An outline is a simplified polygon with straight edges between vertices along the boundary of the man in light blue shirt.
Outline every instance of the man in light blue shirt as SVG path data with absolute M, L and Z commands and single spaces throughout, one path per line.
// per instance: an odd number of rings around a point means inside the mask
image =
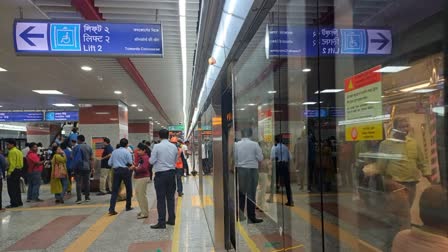
M 108 163 L 112 167 L 113 171 L 113 180 L 112 193 L 110 201 L 109 215 L 116 215 L 115 207 L 118 195 L 118 192 L 122 181 L 124 182 L 126 189 L 126 211 L 129 211 L 133 209 L 131 206 L 132 192 L 131 171 L 133 168 L 132 154 L 127 150 L 128 144 L 128 140 L 124 138 L 120 140 L 120 148 L 113 151 Z
M 290 155 L 288 147 L 282 143 L 282 135 L 275 135 L 275 144 L 271 150 L 271 159 L 275 164 L 275 168 L 273 168 L 273 172 L 275 169 L 277 176 L 275 176 L 274 172 L 271 181 L 271 196 L 269 201 L 272 201 L 273 194 L 275 193 L 275 182 L 277 182 L 277 188 L 279 183 L 280 177 L 283 177 L 283 183 L 285 187 L 288 201 L 285 205 L 290 206 L 294 206 L 290 182 L 289 163 L 290 159 Z
M 235 144 L 235 160 L 239 185 L 239 207 L 240 209 L 239 220 L 243 219 L 241 215 L 245 213 L 245 206 L 247 200 L 247 215 L 250 223 L 259 223 L 264 220 L 256 218 L 255 210 L 256 190 L 258 184 L 259 174 L 259 163 L 263 160 L 263 156 L 261 148 L 257 142 L 250 140 L 252 136 L 253 132 L 251 128 L 246 128 L 242 130 L 242 140 Z
M 175 173 L 175 164 L 177 160 L 178 150 L 176 146 L 168 141 L 169 132 L 165 129 L 159 130 L 159 135 L 162 140 L 160 143 L 155 145 L 151 154 L 150 162 L 153 166 L 153 172 L 155 173 L 154 182 L 157 200 L 158 223 L 150 227 L 154 229 L 162 229 L 166 228 L 166 224 L 173 225 L 175 224 L 175 215 L 174 198 L 176 190 Z M 168 222 L 166 219 L 166 213 L 168 207 Z

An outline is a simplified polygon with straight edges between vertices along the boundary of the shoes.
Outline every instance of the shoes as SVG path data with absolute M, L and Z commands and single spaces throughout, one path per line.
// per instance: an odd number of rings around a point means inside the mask
M 86 197 L 85 200 L 86 202 L 90 202 L 90 198 L 88 197 Z
M 158 223 L 156 224 L 151 226 L 152 229 L 164 229 L 167 227 L 165 226 L 167 225 Z
M 57 199 L 55 201 L 56 204 L 60 203 L 60 201 L 61 200 Z
M 126 208 L 126 211 L 130 211 L 134 209 L 133 207 L 129 207 L 131 208 Z
M 251 223 L 255 223 L 253 224 L 257 223 L 260 223 L 264 221 L 261 219 L 255 218 L 251 218 L 251 220 L 250 218 L 248 222 Z
M 109 215 L 111 216 L 119 214 L 115 211 L 109 211 Z
M 136 218 L 138 219 L 145 219 L 149 217 L 147 216 L 143 216 L 141 215 Z
M 65 203 L 64 200 L 60 200 L 60 203 L 63 204 Z
M 23 206 L 23 203 L 19 203 L 18 206 L 19 207 Z
M 20 206 L 13 205 L 10 205 L 6 206 L 7 209 L 16 208 Z
M 39 199 L 34 200 L 37 202 L 44 202 L 44 200 L 37 198 Z
M 82 204 L 82 200 L 80 199 L 78 199 L 78 201 L 77 199 L 75 203 L 78 204 Z
M 294 203 L 292 202 L 288 202 L 284 205 L 293 207 L 294 205 Z
M 0 212 L 3 212 L 7 210 L 4 208 L 0 208 Z
M 112 192 L 111 191 L 107 191 L 107 194 L 112 194 Z
M 99 192 L 95 195 L 100 196 L 106 195 L 107 194 L 103 192 Z
M 27 203 L 30 203 L 32 201 L 30 200 L 26 200 Z
M 181 192 L 177 194 L 179 195 L 177 196 L 181 197 L 185 194 Z
M 166 224 L 174 226 L 175 225 L 175 221 L 167 221 Z
M 141 212 L 137 214 L 137 217 L 140 217 L 141 216 Z

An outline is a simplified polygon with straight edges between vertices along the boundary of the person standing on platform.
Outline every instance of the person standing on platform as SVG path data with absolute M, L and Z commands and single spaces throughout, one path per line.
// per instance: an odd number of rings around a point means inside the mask
M 182 148 L 178 142 L 178 138 L 176 137 L 172 137 L 170 140 L 170 142 L 174 144 L 178 150 L 176 164 L 175 163 L 176 171 L 176 181 L 178 196 L 181 197 L 183 196 L 183 191 L 182 178 L 184 169 L 183 168 L 183 157 L 182 159 L 183 152 Z
M 71 143 L 71 147 L 74 148 L 76 145 L 78 138 L 79 134 L 78 132 L 78 128 L 73 126 L 72 131 L 69 135 L 68 140 L 69 138 L 69 143 Z
M 242 216 L 244 213 L 246 202 L 247 204 L 247 214 L 248 218 L 251 223 L 259 223 L 263 221 L 262 219 L 258 219 L 255 214 L 256 193 L 259 176 L 259 165 L 263 160 L 262 150 L 257 142 L 250 140 L 253 133 L 251 128 L 246 128 L 242 130 L 242 139 L 235 144 L 235 161 L 237 170 L 239 195 L 239 206 L 240 210 L 239 219 L 242 220 Z
M 189 141 L 187 140 L 181 145 L 182 147 L 183 153 L 184 155 L 183 164 L 185 175 L 186 176 L 190 176 L 190 174 L 188 162 L 187 160 L 188 160 L 190 153 L 188 145 L 189 145 Z
M 93 151 L 91 147 L 85 143 L 85 136 L 80 134 L 77 138 L 78 143 L 75 147 L 72 152 L 73 159 L 72 161 L 72 165 L 76 180 L 76 184 L 77 198 L 76 203 L 81 205 L 82 201 L 82 192 L 84 193 L 86 202 L 90 202 L 90 176 L 94 171 L 94 160 Z
M 103 195 L 107 194 L 106 188 L 106 184 L 108 184 L 108 186 L 109 192 L 112 188 L 112 172 L 111 167 L 108 163 L 113 151 L 113 148 L 110 143 L 110 139 L 106 137 L 106 138 L 103 139 L 103 143 L 104 147 L 101 159 L 101 163 L 100 188 L 100 192 L 96 194 L 99 195 Z
M 28 183 L 27 202 L 35 201 L 40 202 L 44 201 L 39 198 L 39 194 L 41 183 L 41 176 L 43 169 L 44 161 L 42 161 L 37 153 L 38 149 L 37 144 L 33 142 L 29 144 L 30 151 L 27 154 L 26 159 L 28 166 Z
M 137 215 L 137 219 L 141 219 L 148 218 L 149 214 L 147 194 L 147 186 L 149 182 L 150 178 L 150 166 L 149 162 L 150 156 L 150 151 L 149 147 L 142 143 L 139 143 L 136 151 L 138 154 L 137 165 L 134 169 L 134 175 L 136 191 L 136 195 L 137 199 L 141 212 Z
M 128 149 L 128 140 L 123 137 L 120 141 L 120 147 L 113 151 L 108 163 L 112 167 L 113 171 L 113 178 L 112 193 L 110 201 L 109 215 L 115 215 L 119 214 L 115 211 L 115 207 L 121 183 L 123 182 L 126 188 L 126 211 L 134 210 L 131 206 L 132 194 L 132 190 L 131 171 L 134 167 L 133 163 L 132 156 Z
M 5 210 L 2 206 L 2 197 L 3 181 L 5 178 L 7 168 L 7 166 L 8 168 L 6 159 L 4 156 L 2 150 L 0 150 L 0 212 Z
M 72 165 L 71 166 L 72 160 L 72 152 L 70 148 L 68 147 L 66 142 L 62 142 L 61 144 L 61 148 L 64 152 L 67 160 L 66 162 L 66 166 L 68 173 L 67 182 L 67 194 L 71 194 L 72 184 L 72 178 L 74 178 L 73 174 Z
M 175 172 L 175 165 L 177 160 L 178 152 L 177 147 L 168 141 L 169 131 L 165 129 L 159 130 L 159 135 L 162 140 L 160 143 L 155 145 L 151 155 L 150 162 L 153 166 L 153 170 L 155 174 L 154 181 L 157 199 L 158 223 L 150 227 L 154 229 L 162 229 L 166 228 L 166 224 L 173 225 L 175 224 L 175 203 L 174 201 L 176 189 Z M 168 207 L 168 222 L 166 219 L 166 213 Z
M 5 208 L 14 208 L 18 207 L 23 206 L 21 195 L 20 184 L 20 178 L 22 174 L 23 162 L 23 155 L 21 151 L 17 149 L 16 145 L 16 141 L 12 139 L 9 139 L 5 142 L 7 143 L 8 153 L 7 160 L 9 164 L 7 174 L 7 184 L 8 192 L 10 199 L 10 205 Z
M 286 206 L 294 206 L 290 182 L 290 174 L 289 170 L 290 154 L 287 146 L 282 143 L 282 136 L 278 134 L 275 138 L 275 144 L 271 150 L 271 159 L 275 164 L 277 168 L 279 178 L 283 178 L 283 182 L 286 189 L 287 200 Z M 273 189 L 274 187 L 271 181 L 271 188 L 272 192 L 271 197 L 274 192 Z

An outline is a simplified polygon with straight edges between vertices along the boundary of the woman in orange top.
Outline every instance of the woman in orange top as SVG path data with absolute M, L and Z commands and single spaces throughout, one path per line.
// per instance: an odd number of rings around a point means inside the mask
M 183 154 L 183 150 L 182 149 L 178 143 L 178 138 L 176 137 L 172 137 L 170 140 L 171 143 L 175 144 L 178 149 L 178 151 L 177 160 L 175 165 L 176 169 L 176 180 L 178 196 L 181 197 L 183 196 L 183 187 L 182 183 L 183 169 L 183 162 L 182 158 Z

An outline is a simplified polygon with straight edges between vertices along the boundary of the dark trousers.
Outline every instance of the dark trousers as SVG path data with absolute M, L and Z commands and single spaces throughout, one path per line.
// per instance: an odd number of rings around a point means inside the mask
M 189 175 L 190 174 L 189 169 L 188 162 L 189 161 L 185 160 L 184 159 L 183 164 L 185 174 Z
M 21 169 L 15 169 L 7 179 L 7 186 L 8 192 L 10 199 L 10 203 L 12 207 L 22 206 L 23 204 L 21 197 L 20 184 L 20 178 L 22 173 Z
M 90 193 L 90 177 L 91 171 L 89 170 L 81 170 L 75 172 L 76 185 L 77 199 L 77 200 L 81 200 L 82 199 L 81 195 L 83 191 L 84 194 L 86 199 L 89 197 Z
M 3 179 L 1 177 L 2 175 L 0 174 L 0 211 L 3 207 L 2 206 L 2 193 L 3 183 Z
M 238 181 L 239 203 L 240 213 L 244 215 L 245 206 L 247 203 L 247 215 L 249 219 L 256 219 L 255 211 L 256 195 L 256 191 L 258 183 L 259 176 L 258 169 L 237 167 L 238 177 Z
M 27 177 L 28 177 L 28 187 L 27 200 L 37 200 L 39 197 L 40 188 L 41 184 L 41 172 L 37 171 L 32 171 L 34 172 L 29 173 Z
M 182 177 L 184 173 L 183 174 L 183 169 L 177 169 L 176 167 L 176 179 L 177 191 L 178 193 L 182 193 L 183 191 Z
M 122 168 L 115 168 L 113 171 L 113 178 L 112 193 L 110 201 L 110 205 L 109 212 L 111 212 L 115 211 L 115 207 L 121 183 L 123 182 L 125 186 L 126 190 L 126 209 L 130 209 L 131 207 L 132 194 L 132 190 L 131 171 L 126 167 Z
M 208 159 L 202 159 L 202 161 L 203 171 L 204 175 L 208 175 L 210 172 L 209 162 Z
M 175 221 L 175 204 L 174 200 L 175 196 L 176 188 L 175 170 L 170 170 L 168 171 L 160 172 L 156 172 L 154 180 L 154 184 L 156 192 L 157 202 L 158 220 L 158 224 L 164 225 L 166 222 L 166 212 L 168 207 L 168 221 L 173 222 Z
M 289 203 L 293 203 L 292 193 L 291 188 L 290 181 L 289 162 L 276 162 L 276 167 L 277 175 L 276 179 L 283 179 L 283 184 L 285 187 L 286 191 L 287 199 Z M 271 180 L 271 190 L 273 186 Z

